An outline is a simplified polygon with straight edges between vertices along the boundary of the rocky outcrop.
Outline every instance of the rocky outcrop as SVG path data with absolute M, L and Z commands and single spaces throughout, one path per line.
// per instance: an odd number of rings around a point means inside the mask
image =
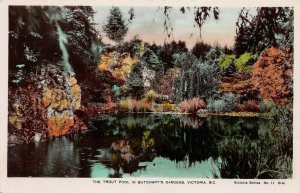
M 9 103 L 9 127 L 10 139 L 15 139 L 12 141 L 23 141 L 27 142 L 45 137 L 60 136 L 80 130 L 86 130 L 87 128 L 83 122 L 74 112 L 80 109 L 81 104 L 81 90 L 74 75 L 71 75 L 61 70 L 60 67 L 52 65 L 45 66 L 41 66 L 34 75 L 33 72 L 24 82 L 24 84 L 19 86 L 15 91 L 10 86 L 11 93 Z

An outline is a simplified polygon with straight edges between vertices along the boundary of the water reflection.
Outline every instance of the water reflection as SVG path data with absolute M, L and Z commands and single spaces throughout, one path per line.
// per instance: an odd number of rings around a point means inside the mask
M 78 168 L 80 157 L 78 150 L 75 149 L 73 139 L 66 137 L 59 138 L 48 140 L 43 142 L 39 142 L 31 143 L 24 145 L 20 145 L 13 147 L 9 148 L 8 155 L 8 176 L 21 176 L 19 177 L 28 176 L 55 176 L 59 177 L 66 176 L 72 177 L 78 176 Z
M 271 139 L 271 135 L 268 121 L 255 118 L 235 118 L 217 117 L 201 118 L 194 116 L 164 115 L 150 114 L 152 115 L 101 116 L 91 122 L 93 128 L 97 128 L 96 130 L 76 136 L 63 137 L 40 142 L 37 144 L 33 143 L 20 145 L 9 148 L 8 161 L 8 176 L 36 176 L 61 177 L 65 176 L 70 177 L 125 177 L 130 176 L 141 177 L 145 176 L 156 177 L 191 177 L 210 178 L 227 176 L 217 167 L 226 156 L 224 150 L 230 140 L 241 141 L 246 137 L 250 138 L 253 145 L 258 144 L 261 140 L 268 141 Z M 249 151 L 254 147 L 250 147 Z

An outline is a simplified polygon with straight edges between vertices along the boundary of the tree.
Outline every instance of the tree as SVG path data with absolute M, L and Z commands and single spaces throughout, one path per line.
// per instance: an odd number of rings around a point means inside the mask
M 125 25 L 125 21 L 119 8 L 114 6 L 110 10 L 110 15 L 107 22 L 104 26 L 103 29 L 106 34 L 108 38 L 118 43 L 120 43 L 124 38 L 128 30 L 128 28 L 126 24 Z
M 209 98 L 217 90 L 218 84 L 220 79 L 217 67 L 213 65 L 209 65 L 200 61 L 190 52 L 183 53 L 174 55 L 175 59 L 175 66 L 181 68 L 181 73 L 177 82 L 175 93 L 176 98 L 176 102 L 183 101 L 181 100 L 187 99 L 194 98 L 192 97 Z
M 293 72 L 293 58 L 291 54 L 289 54 L 287 50 L 282 50 L 274 48 L 269 48 L 260 55 L 256 63 L 254 64 L 253 69 L 252 81 L 255 89 L 259 91 L 262 97 L 262 98 L 273 101 L 279 105 L 285 105 L 291 103 L 293 94 L 293 82 L 292 78 Z
M 59 12 L 61 12 L 61 7 L 47 7 L 33 6 L 29 7 L 21 6 L 10 6 L 9 9 L 9 64 L 10 74 L 13 75 L 18 71 L 18 65 L 24 65 L 23 71 L 30 71 L 38 65 L 43 61 L 57 61 L 60 59 L 61 55 L 57 39 L 56 28 L 53 17 L 57 20 L 61 19 Z M 14 77 L 10 77 L 10 79 L 14 79 Z
M 257 16 L 252 16 L 249 12 L 249 10 L 242 9 L 239 15 L 238 19 L 236 23 L 236 33 L 234 49 L 237 56 L 246 52 L 255 53 L 259 53 L 265 49 L 272 46 L 275 47 L 285 47 L 293 48 L 293 35 L 294 29 L 293 21 L 294 13 L 292 8 L 274 7 L 261 7 L 257 9 Z
M 61 63 L 63 54 L 62 50 L 59 43 L 59 38 L 63 35 L 65 50 L 63 51 L 68 52 L 70 62 L 75 68 L 75 72 L 81 72 L 86 70 L 91 62 L 93 54 L 91 48 L 93 43 L 95 43 L 97 34 L 92 22 L 93 14 L 94 13 L 92 7 L 87 6 L 65 7 L 46 6 L 42 7 L 38 6 L 31 6 L 27 7 L 23 6 L 13 6 L 9 8 L 9 62 L 10 71 L 13 75 L 17 69 L 18 71 L 17 65 L 24 64 L 24 70 L 33 71 L 36 66 L 42 63 L 49 63 L 56 64 Z
M 91 6 L 80 6 L 76 7 L 72 6 L 67 6 L 69 7 L 65 7 L 64 20 L 61 21 L 60 24 L 66 35 L 68 39 L 67 47 L 69 54 L 69 60 L 73 67 L 78 78 L 82 77 L 86 74 L 93 72 L 96 67 L 98 56 L 97 54 L 93 54 L 92 47 L 94 44 L 98 45 L 97 43 L 98 39 L 97 38 L 98 34 L 94 26 L 93 22 L 93 18 L 94 12 Z
M 142 98 L 142 97 L 144 93 L 144 86 L 143 73 L 144 63 L 143 65 L 140 61 L 139 63 L 133 65 L 129 77 L 127 81 L 127 86 L 126 84 L 127 90 L 127 94 L 133 97 L 138 99 Z
M 194 18 L 195 23 L 194 27 L 197 25 L 199 29 L 200 35 L 201 38 L 201 29 L 206 20 L 211 17 L 215 19 L 216 20 L 220 19 L 219 18 L 220 11 L 218 7 L 195 7 L 193 8 L 194 14 Z M 171 38 L 171 37 L 173 34 L 173 28 L 171 22 L 170 13 L 172 9 L 172 7 L 170 6 L 165 6 L 159 9 L 162 10 L 165 16 L 164 23 L 164 33 L 166 33 L 167 37 L 167 38 Z M 189 7 L 180 7 L 180 9 L 179 9 L 182 14 L 185 14 L 186 11 L 190 11 L 192 9 Z
M 161 60 L 163 61 L 165 65 L 164 66 L 165 69 L 172 68 L 173 68 L 173 56 L 174 54 L 178 54 L 182 52 L 187 52 L 188 50 L 185 42 L 181 41 L 175 42 L 177 41 L 172 41 L 172 42 L 164 44 L 160 53 Z
M 208 44 L 201 41 L 197 41 L 193 47 L 191 51 L 197 58 L 203 60 L 205 56 L 209 51 L 212 47 L 212 46 Z

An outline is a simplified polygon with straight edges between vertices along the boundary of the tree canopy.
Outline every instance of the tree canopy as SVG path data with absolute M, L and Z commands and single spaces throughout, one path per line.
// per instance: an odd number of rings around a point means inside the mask
M 110 15 L 109 15 L 107 23 L 103 26 L 103 29 L 106 34 L 107 37 L 112 40 L 116 42 L 121 42 L 124 38 L 127 33 L 128 29 L 127 24 L 126 26 L 125 21 L 119 7 L 115 7 L 115 6 L 110 9 Z

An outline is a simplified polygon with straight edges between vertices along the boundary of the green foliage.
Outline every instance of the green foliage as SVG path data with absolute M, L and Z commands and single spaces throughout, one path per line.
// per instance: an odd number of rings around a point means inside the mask
M 185 42 L 181 41 L 175 42 L 177 41 L 173 41 L 170 43 L 166 43 L 162 46 L 164 47 L 154 49 L 153 51 L 157 50 L 159 55 L 161 59 L 164 64 L 164 68 L 165 70 L 174 67 L 174 63 L 172 62 L 174 53 L 175 54 L 178 54 L 183 52 L 187 52 L 188 50 Z M 155 45 L 150 46 L 153 48 L 154 48 L 157 46 Z
M 239 55 L 246 52 L 259 53 L 270 46 L 278 48 L 293 48 L 294 26 L 293 22 L 294 20 L 294 12 L 293 8 L 287 7 L 258 7 L 256 16 L 252 16 L 249 9 L 242 9 L 239 15 L 238 19 L 236 23 L 236 33 L 234 49 L 235 53 Z
M 243 73 L 251 73 L 252 68 L 251 67 L 257 59 L 257 54 L 252 54 L 247 52 L 243 54 L 238 58 L 235 57 L 237 56 L 233 54 L 227 55 L 226 55 L 221 59 L 219 61 L 219 66 L 223 72 L 227 74 L 231 74 L 237 70 L 238 72 Z
M 132 65 L 132 69 L 129 75 L 129 79 L 128 77 L 126 88 L 127 87 L 126 91 L 129 96 L 139 99 L 142 98 L 142 97 L 144 93 L 144 88 L 143 73 L 142 73 L 144 65 L 140 62 L 139 63 Z
M 121 94 L 120 89 L 121 88 L 117 85 L 114 85 L 112 90 L 115 96 L 116 97 L 117 97 Z
M 24 70 L 27 72 L 34 71 L 37 66 L 46 63 L 56 64 L 62 62 L 62 51 L 60 48 L 58 38 L 59 35 L 58 30 L 59 25 L 62 32 L 66 35 L 65 39 L 66 49 L 69 55 L 69 62 L 74 67 L 77 77 L 87 71 L 88 67 L 90 67 L 94 56 L 91 49 L 93 43 L 95 43 L 97 33 L 92 23 L 93 14 L 94 14 L 92 7 L 86 6 L 69 6 L 65 7 L 47 6 L 10 6 L 9 11 L 9 67 L 12 74 L 19 70 L 16 66 L 19 64 L 25 64 Z
M 234 62 L 236 58 L 236 55 L 232 55 L 234 54 L 230 55 L 226 55 L 223 57 L 224 58 L 220 60 L 219 65 L 222 70 L 226 70 L 227 69 L 232 65 L 234 65 Z
M 218 68 L 214 65 L 209 65 L 205 63 L 200 62 L 191 52 L 185 52 L 187 53 L 175 54 L 174 56 L 175 66 L 181 68 L 181 72 L 175 86 L 175 97 L 176 103 L 190 98 L 197 97 L 206 98 L 212 95 L 217 89 L 219 82 L 220 77 L 218 72 Z
M 247 52 L 243 54 L 237 59 L 236 58 L 235 65 L 236 69 L 240 72 L 252 73 L 251 72 L 251 67 L 253 63 L 254 65 L 254 61 L 255 62 L 257 58 L 257 54 L 254 54 L 248 53 Z
M 128 30 L 128 28 L 125 24 L 122 14 L 119 8 L 120 7 L 112 7 L 110 10 L 110 15 L 107 22 L 104 26 L 103 29 L 106 34 L 106 36 L 110 39 L 114 41 L 119 42 L 123 40 Z
M 219 63 L 222 58 L 223 58 L 224 54 L 222 50 L 223 49 L 217 48 L 211 48 L 207 54 L 205 56 L 205 60 L 208 65 L 213 65 L 218 66 Z
M 147 130 L 143 132 L 142 143 L 142 147 L 145 149 L 147 149 L 154 146 L 155 140 L 154 142 L 154 138 L 150 137 L 151 131 Z
M 265 99 L 261 101 L 259 105 L 260 111 L 262 113 L 268 113 L 272 111 L 272 109 L 276 108 L 275 107 L 275 103 L 271 101 L 267 100 L 266 101 Z

